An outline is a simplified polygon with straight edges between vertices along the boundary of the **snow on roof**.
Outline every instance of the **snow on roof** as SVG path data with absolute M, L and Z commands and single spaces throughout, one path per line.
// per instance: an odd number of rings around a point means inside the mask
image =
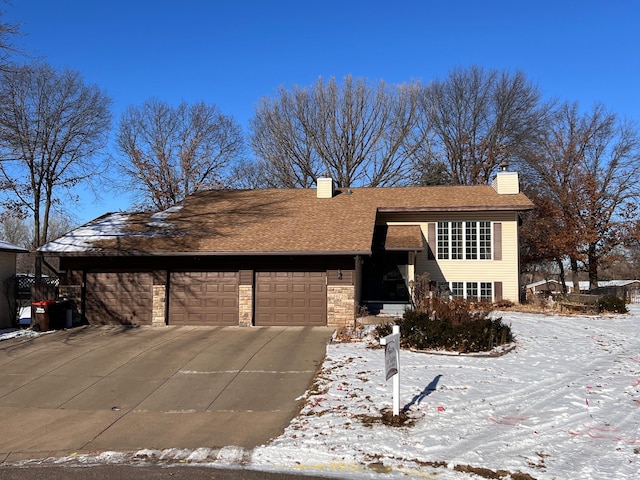
M 24 253 L 29 251 L 24 248 L 5 241 L 0 240 L 0 252 L 7 252 Z
M 56 240 L 50 242 L 40 248 L 40 251 L 52 253 L 59 252 L 71 252 L 93 250 L 93 242 L 107 238 L 112 239 L 120 237 L 124 235 L 124 228 L 129 217 L 129 214 L 117 213 L 110 213 L 90 223 L 73 230 L 64 236 Z
M 177 205 L 160 212 L 155 213 L 150 216 L 150 222 L 148 222 L 148 226 L 153 227 L 166 228 L 170 226 L 166 221 L 171 214 L 178 212 L 184 207 L 181 205 Z

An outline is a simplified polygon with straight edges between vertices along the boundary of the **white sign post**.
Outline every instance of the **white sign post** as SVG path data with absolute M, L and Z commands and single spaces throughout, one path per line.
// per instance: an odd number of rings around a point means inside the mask
M 392 331 L 393 333 L 380 339 L 380 345 L 385 346 L 385 373 L 386 381 L 393 377 L 393 415 L 395 416 L 399 415 L 400 391 L 400 367 L 399 363 L 400 339 L 400 328 L 398 325 L 394 325 Z

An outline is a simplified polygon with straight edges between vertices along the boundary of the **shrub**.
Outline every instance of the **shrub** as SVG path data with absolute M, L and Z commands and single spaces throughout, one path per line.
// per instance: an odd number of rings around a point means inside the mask
M 448 301 L 440 299 L 433 299 L 431 304 L 432 308 L 431 312 L 407 311 L 402 319 L 398 321 L 401 331 L 402 345 L 409 348 L 422 349 L 441 349 L 463 353 L 472 352 L 489 351 L 498 346 L 512 342 L 513 338 L 510 326 L 504 324 L 501 318 L 492 319 L 489 315 L 490 311 L 490 306 L 486 304 L 472 304 L 459 299 Z M 391 325 L 387 324 L 376 327 L 376 334 L 382 337 L 391 333 Z
M 498 301 L 494 304 L 496 308 L 506 309 L 511 308 L 515 305 L 513 302 L 507 299 L 503 299 Z
M 598 303 L 598 307 L 600 311 L 619 313 L 629 313 L 624 300 L 614 295 L 606 295 L 599 299 Z

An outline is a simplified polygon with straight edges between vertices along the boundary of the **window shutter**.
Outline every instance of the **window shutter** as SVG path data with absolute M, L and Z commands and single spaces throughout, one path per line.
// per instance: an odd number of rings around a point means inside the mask
M 494 239 L 493 244 L 494 254 L 493 256 L 494 260 L 502 261 L 502 224 L 499 222 L 495 222 L 493 225 L 493 233 Z
M 435 260 L 436 242 L 436 223 L 428 223 L 428 236 L 427 240 L 428 244 L 428 260 Z
M 502 282 L 494 282 L 494 292 L 495 302 L 499 301 L 503 299 L 503 286 Z

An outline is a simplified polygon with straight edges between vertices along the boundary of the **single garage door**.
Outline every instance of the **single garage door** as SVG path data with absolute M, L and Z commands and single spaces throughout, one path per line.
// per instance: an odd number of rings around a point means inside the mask
M 153 278 L 151 272 L 87 272 L 86 279 L 85 314 L 87 321 L 91 324 L 121 324 L 125 325 L 140 324 L 152 324 L 152 292 Z
M 200 325 L 223 326 L 238 325 L 238 272 L 230 272 L 206 271 L 208 272 L 171 272 L 170 276 L 169 299 L 169 325 Z
M 255 324 L 261 326 L 282 326 L 291 325 L 304 326 L 308 325 L 317 326 L 323 326 L 327 324 L 326 309 L 326 272 L 256 272 Z

